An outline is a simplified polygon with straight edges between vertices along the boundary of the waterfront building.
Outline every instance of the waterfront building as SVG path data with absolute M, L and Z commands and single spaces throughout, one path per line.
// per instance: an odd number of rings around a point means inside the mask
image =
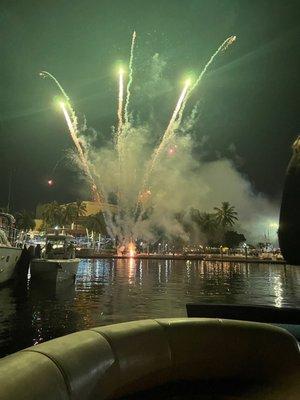
M 85 214 L 81 216 L 69 226 L 65 226 L 72 234 L 79 235 L 86 233 L 85 223 L 88 218 L 92 216 L 105 211 L 109 211 L 112 213 L 116 213 L 116 206 L 112 204 L 105 203 L 101 203 L 94 201 L 86 200 L 88 201 L 82 201 L 81 203 L 85 210 Z M 36 208 L 35 223 L 36 223 L 35 228 L 36 231 L 40 231 L 44 228 L 43 213 L 45 207 L 48 203 L 38 204 Z M 68 203 L 60 204 L 60 206 L 65 207 L 69 205 L 76 205 L 76 201 Z

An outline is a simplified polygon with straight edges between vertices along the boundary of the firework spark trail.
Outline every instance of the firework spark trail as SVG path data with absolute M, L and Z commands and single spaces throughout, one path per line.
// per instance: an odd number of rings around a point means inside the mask
M 94 194 L 95 198 L 98 203 L 103 205 L 103 201 L 105 198 L 102 191 L 99 190 L 96 184 L 92 173 L 91 172 L 88 162 L 78 138 L 77 118 L 75 114 L 75 124 L 69 114 L 65 103 L 60 101 L 60 106 L 62 110 L 72 139 L 76 147 L 81 164 L 82 168 L 84 171 L 90 182 L 92 193 Z M 113 224 L 111 215 L 110 210 L 103 210 L 103 215 L 108 233 L 113 237 Z M 69 104 L 68 103 L 69 108 L 74 112 Z
M 147 171 L 143 181 L 142 189 L 139 193 L 139 197 L 143 190 L 147 187 L 150 177 L 162 151 L 172 137 L 174 133 L 176 128 L 180 125 L 185 107 L 190 96 L 194 89 L 198 86 L 210 65 L 211 65 L 215 58 L 221 51 L 225 51 L 230 45 L 234 43 L 236 39 L 236 35 L 234 35 L 227 38 L 218 48 L 208 61 L 195 82 L 189 90 L 190 82 L 188 79 L 183 90 L 180 96 L 176 106 L 171 119 L 160 143 L 158 147 L 155 149 L 151 159 L 150 166 L 149 170 Z M 140 202 L 138 198 L 136 208 L 136 212 Z
M 234 43 L 236 39 L 235 35 L 228 37 L 218 48 L 208 61 L 193 85 L 189 90 L 182 105 L 178 118 L 178 126 L 181 122 L 182 118 L 185 107 L 190 96 L 193 91 L 200 83 L 207 70 L 214 60 L 217 55 L 222 51 L 225 51 L 230 45 Z
M 135 29 L 132 35 L 130 51 L 129 64 L 128 71 L 129 69 L 128 76 L 128 80 L 126 88 L 126 98 L 125 102 L 124 111 L 125 126 L 121 133 L 120 138 L 119 149 L 120 171 L 119 170 L 120 176 L 120 181 L 124 181 L 124 174 L 123 176 L 125 170 L 124 166 L 126 150 L 125 145 L 126 138 L 130 133 L 129 118 L 129 110 L 128 112 L 130 101 L 131 93 L 130 89 L 133 82 L 133 70 L 134 54 L 136 39 L 137 35 Z M 119 192 L 119 199 L 123 201 Z
M 187 100 L 190 94 L 198 85 L 201 81 L 208 68 L 214 60 L 216 56 L 221 52 L 219 51 L 224 51 L 232 44 L 233 44 L 236 39 L 236 36 L 230 36 L 222 43 L 211 57 L 207 63 L 197 79 L 194 84 L 189 91 L 188 95 L 186 100 Z
M 54 81 L 57 86 L 64 97 L 66 101 L 66 103 L 62 101 L 60 102 L 60 106 L 62 110 L 68 126 L 70 133 L 72 139 L 75 145 L 82 165 L 86 174 L 92 183 L 92 191 L 96 194 L 97 200 L 100 196 L 95 184 L 91 173 L 85 156 L 80 143 L 78 139 L 78 120 L 75 112 L 70 103 L 70 99 L 60 83 L 52 74 L 47 71 L 42 71 L 38 74 L 44 78 L 49 78 Z M 67 109 L 67 107 L 70 111 L 70 116 Z
M 178 100 L 171 118 L 160 143 L 158 147 L 154 151 L 151 158 L 149 170 L 148 169 L 146 177 L 144 180 L 144 185 L 147 184 L 148 179 L 150 176 L 161 153 L 167 144 L 169 140 L 172 136 L 176 127 L 178 126 L 176 119 L 181 109 L 182 105 L 186 98 L 190 84 L 190 80 L 187 80 L 182 91 Z
M 178 101 L 175 109 L 171 119 L 163 137 L 161 144 L 162 145 L 164 141 L 168 139 L 174 132 L 174 125 L 179 126 L 182 119 L 183 112 L 187 102 L 193 90 L 198 86 L 210 65 L 211 65 L 215 58 L 219 53 L 220 51 L 224 51 L 236 40 L 236 36 L 230 36 L 221 44 L 206 64 L 204 68 L 201 72 L 199 76 L 191 88 L 189 89 L 190 84 L 190 80 L 187 80 L 184 88 Z M 178 118 L 176 122 L 177 115 Z
M 78 120 L 75 112 L 71 105 L 69 97 L 59 82 L 52 74 L 47 71 L 42 71 L 38 74 L 44 79 L 48 78 L 54 81 L 54 82 L 65 99 L 66 103 L 62 102 L 59 104 L 62 110 L 70 132 L 71 137 L 76 147 L 81 164 L 84 171 L 90 181 L 92 191 L 98 203 L 103 204 L 104 197 L 102 191 L 99 191 L 89 167 L 86 157 L 80 143 L 78 139 Z M 115 236 L 113 228 L 113 224 L 112 217 L 110 210 L 103 210 L 103 214 L 108 233 L 112 236 L 111 237 Z
M 234 35 L 230 36 L 227 40 L 227 45 L 226 43 L 223 49 L 222 49 L 223 51 L 227 50 L 227 48 L 235 42 L 237 37 L 235 36 L 237 35 Z
M 135 209 L 135 215 L 137 214 L 139 206 L 141 203 L 140 199 L 146 189 L 148 185 L 149 180 L 154 168 L 157 161 L 161 153 L 167 144 L 170 138 L 173 134 L 177 126 L 178 126 L 176 120 L 179 112 L 186 97 L 188 89 L 190 84 L 189 78 L 185 83 L 184 87 L 180 95 L 168 125 L 165 131 L 162 139 L 159 145 L 155 149 L 152 155 L 150 160 L 150 164 L 143 179 L 141 190 L 139 191 Z M 137 222 L 141 220 L 142 214 L 141 212 L 137 218 Z
M 120 175 L 118 190 L 117 189 L 118 194 L 118 198 L 120 201 L 120 190 L 121 192 L 120 184 L 121 180 L 121 175 L 123 171 L 122 167 L 122 163 L 124 159 L 124 152 L 123 117 L 123 113 L 124 91 L 124 72 L 121 67 L 119 70 L 119 82 L 118 105 L 117 115 L 118 119 L 118 125 L 116 141 L 116 149 L 118 157 L 118 161 L 119 177 Z M 120 218 L 120 205 L 118 200 L 118 215 Z
M 125 107 L 124 111 L 125 119 L 125 123 L 128 123 L 129 120 L 128 111 L 129 104 L 131 92 L 130 93 L 130 88 L 133 81 L 133 64 L 134 52 L 136 37 L 136 31 L 134 31 L 132 37 L 131 48 L 130 52 L 129 71 L 129 77 L 127 86 L 126 91 L 127 92 L 126 97 Z
M 65 99 L 67 103 L 67 105 L 70 111 L 72 124 L 75 128 L 77 132 L 78 126 L 78 120 L 75 112 L 71 105 L 71 103 L 70 99 L 68 95 L 62 86 L 59 82 L 55 77 L 55 76 L 50 73 L 47 71 L 42 71 L 38 74 L 44 79 L 48 78 L 54 81 L 54 82 Z
M 119 73 L 119 85 L 118 104 L 118 109 L 117 113 L 118 119 L 118 132 L 117 130 L 118 137 L 121 135 L 123 123 L 123 110 L 124 90 L 124 72 L 122 68 L 120 68 Z
M 60 102 L 60 106 L 62 110 L 70 132 L 71 137 L 76 147 L 80 160 L 87 175 L 90 177 L 90 173 L 88 165 L 83 151 L 80 143 L 77 136 L 77 132 L 76 129 L 73 124 L 70 116 L 67 110 L 66 106 L 64 102 Z
M 77 135 L 77 131 L 76 126 L 73 125 L 71 118 L 67 110 L 66 106 L 64 102 L 60 102 L 60 106 L 62 110 L 72 139 L 74 143 L 77 150 L 80 161 L 82 165 L 82 167 L 85 173 L 89 179 L 91 183 L 92 190 L 96 197 L 98 202 L 101 202 L 101 197 L 102 197 L 98 190 L 93 177 L 90 170 L 88 163 Z
M 54 81 L 57 86 L 58 87 L 60 91 L 68 102 L 70 102 L 70 98 L 69 97 L 59 82 L 52 74 L 47 71 L 42 71 L 38 74 L 44 79 L 48 77 L 49 78 Z
M 38 74 L 44 78 L 49 78 L 54 81 L 57 86 L 65 99 L 66 103 L 62 101 L 60 102 L 60 106 L 62 110 L 70 132 L 71 137 L 75 145 L 84 171 L 92 183 L 92 189 L 98 200 L 100 200 L 101 197 L 98 191 L 91 173 L 85 156 L 80 143 L 78 139 L 78 120 L 75 112 L 70 103 L 70 99 L 60 83 L 52 74 L 47 71 L 42 71 Z M 69 115 L 67 107 L 70 111 L 71 116 Z

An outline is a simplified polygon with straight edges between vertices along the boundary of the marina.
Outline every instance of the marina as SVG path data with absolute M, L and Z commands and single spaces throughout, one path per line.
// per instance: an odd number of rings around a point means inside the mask
M 299 19 L 300 3 L 294 0 L 243 1 L 221 0 L 142 0 L 35 2 L 5 1 L 1 3 L 0 202 L 0 400 L 295 400 L 300 398 L 300 137 L 298 74 L 299 68 Z

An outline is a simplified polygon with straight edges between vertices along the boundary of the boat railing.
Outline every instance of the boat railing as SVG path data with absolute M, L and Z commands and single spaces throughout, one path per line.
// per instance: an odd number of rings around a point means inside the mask
M 93 250 L 101 248 L 106 248 L 112 245 L 112 241 L 111 238 L 102 236 L 100 240 L 98 239 L 100 238 L 89 238 L 85 237 L 77 237 L 75 238 L 76 244 L 77 249 L 91 249 Z
M 26 238 L 26 233 L 23 232 L 25 231 L 21 231 L 16 228 L 9 226 L 1 226 L 0 228 L 2 232 L 4 232 L 5 235 L 10 245 L 14 247 L 21 247 L 24 245 Z

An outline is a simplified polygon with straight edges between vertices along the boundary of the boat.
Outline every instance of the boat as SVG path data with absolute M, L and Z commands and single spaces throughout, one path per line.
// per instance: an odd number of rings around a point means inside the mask
M 96 399 L 144 399 L 248 399 L 296 400 L 300 398 L 300 350 L 296 338 L 282 328 L 263 323 L 217 319 L 197 318 L 167 318 L 163 319 L 134 321 L 98 327 L 74 333 L 39 344 L 0 359 L 0 400 L 69 399 L 91 400 Z
M 30 271 L 31 279 L 34 280 L 40 279 L 41 280 L 55 281 L 57 282 L 65 280 L 70 280 L 75 281 L 78 265 L 81 260 L 75 257 L 75 240 L 73 236 L 64 234 L 55 233 L 46 235 L 46 244 L 41 258 L 34 258 L 30 264 Z
M 21 255 L 22 251 L 22 243 L 18 241 L 18 231 L 14 227 L 15 221 L 14 217 L 10 214 L 1 212 L 0 215 L 0 285 L 5 283 L 13 279 L 14 274 L 16 265 Z
M 300 308 L 284 307 L 278 307 L 262 305 L 240 304 L 223 304 L 217 303 L 213 304 L 209 303 L 201 303 L 195 304 L 191 303 L 186 305 L 186 308 L 188 317 L 215 318 L 245 321 L 259 322 L 271 324 L 284 328 L 289 332 L 300 342 Z

